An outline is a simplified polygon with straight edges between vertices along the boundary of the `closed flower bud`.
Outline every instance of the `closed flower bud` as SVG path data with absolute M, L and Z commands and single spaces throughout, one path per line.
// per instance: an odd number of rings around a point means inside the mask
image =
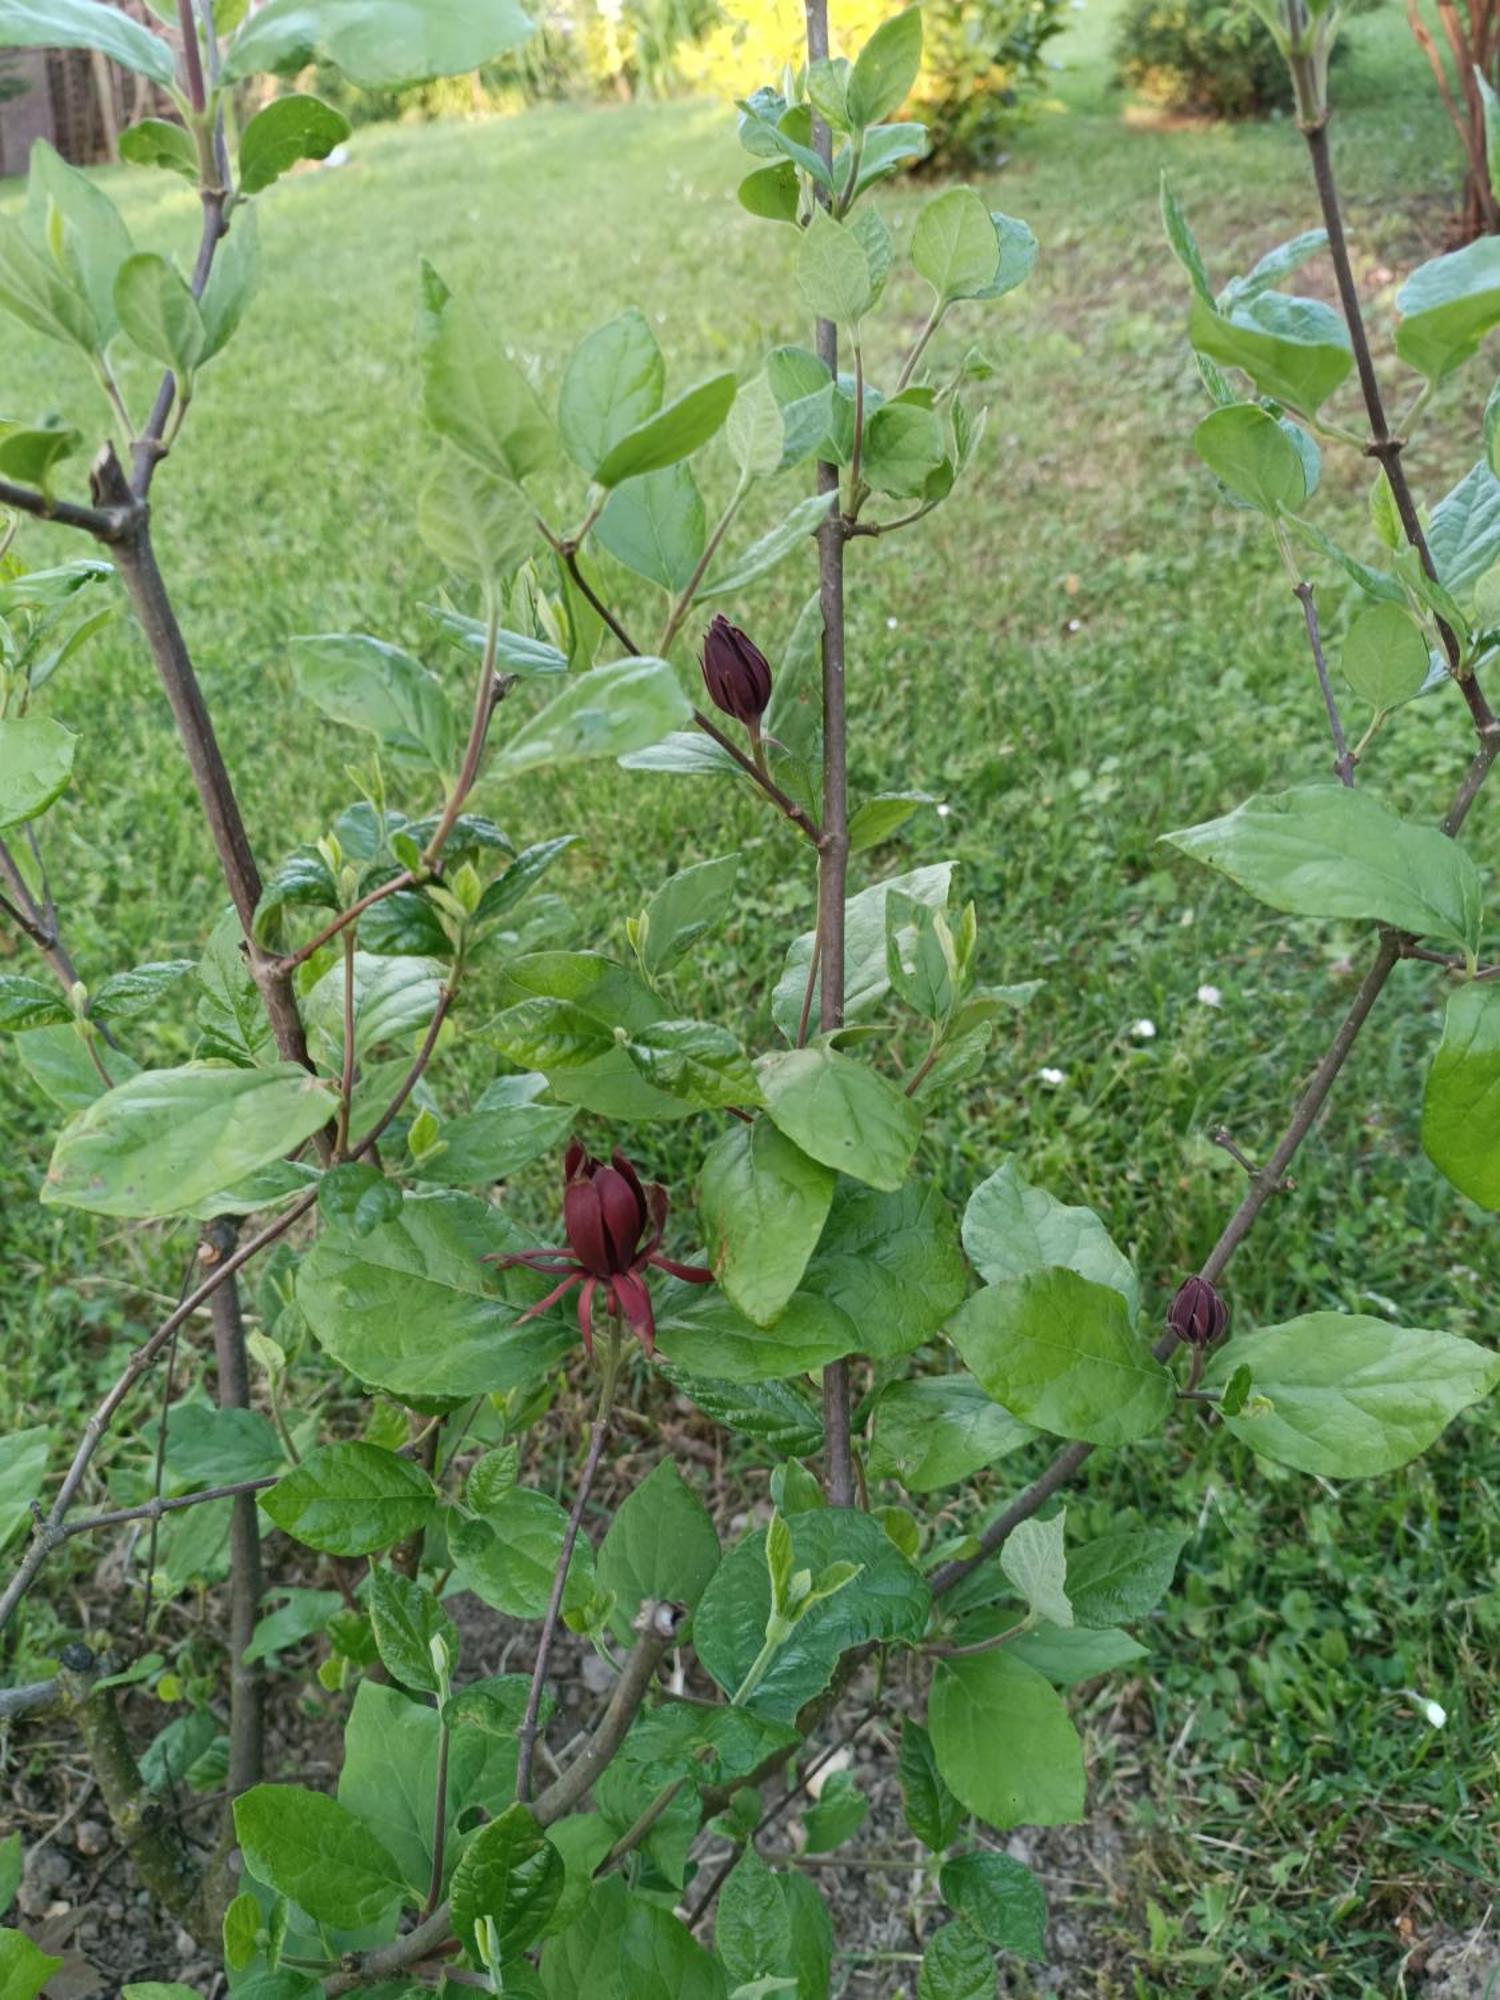
M 721 614 L 715 616 L 705 636 L 701 665 L 705 685 L 711 701 L 719 710 L 743 724 L 755 740 L 759 739 L 761 719 L 771 697 L 772 677 L 768 661 L 746 634 Z
M 1196 1275 L 1185 1279 L 1175 1294 L 1167 1315 L 1167 1325 L 1180 1341 L 1196 1347 L 1206 1347 L 1223 1335 L 1228 1325 L 1228 1308 L 1213 1284 Z

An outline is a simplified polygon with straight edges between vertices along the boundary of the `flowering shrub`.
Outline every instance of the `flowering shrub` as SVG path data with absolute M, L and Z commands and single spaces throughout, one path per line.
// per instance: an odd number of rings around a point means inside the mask
M 903 1809 L 950 1913 L 926 1945 L 923 2000 L 991 1991 L 997 1954 L 1041 1955 L 1046 1911 L 1037 1879 L 971 1832 L 1078 1820 L 1087 1777 L 1065 1690 L 1139 1656 L 1131 1634 L 1171 1585 L 1184 1525 L 1070 1532 L 1062 1490 L 1091 1453 L 1155 1436 L 1185 1400 L 1269 1459 L 1329 1481 L 1403 1466 L 1500 1377 L 1500 1356 L 1449 1333 L 1327 1311 L 1232 1327 L 1223 1288 L 1400 958 L 1430 963 L 1452 992 L 1425 1089 L 1424 1147 L 1460 1190 L 1496 1205 L 1498 985 L 1480 964 L 1484 884 L 1457 837 L 1500 744 L 1479 674 L 1491 651 L 1500 526 L 1492 409 L 1480 461 L 1424 522 L 1402 468 L 1403 433 L 1500 316 L 1500 279 L 1469 251 L 1422 266 L 1399 292 L 1395 356 L 1422 384 L 1400 429 L 1390 428 L 1350 273 L 1326 141 L 1331 14 L 1297 8 L 1280 27 L 1324 222 L 1218 289 L 1177 200 L 1163 202 L 1208 405 L 1192 443 L 1229 502 L 1265 517 L 1301 614 L 1333 778 L 1260 796 L 1169 839 L 1277 911 L 1368 926 L 1373 949 L 1356 997 L 1262 1164 L 1196 1274 L 1154 1299 L 1095 1213 L 1065 1205 L 1001 1156 L 955 1216 L 918 1161 L 929 1108 L 982 1072 L 995 1026 L 1033 992 L 982 983 L 978 915 L 943 862 L 851 885 L 851 868 L 914 809 L 910 792 L 850 798 L 844 566 L 957 499 L 984 438 L 966 331 L 1030 274 L 1039 249 L 1028 227 L 960 185 L 930 195 L 898 247 L 875 193 L 927 140 L 898 116 L 920 69 L 923 17 L 903 11 L 838 60 L 815 3 L 805 64 L 742 98 L 743 207 L 768 221 L 767 270 L 806 307 L 814 338 L 683 388 L 636 310 L 587 332 L 541 396 L 479 307 L 422 271 L 420 398 L 432 452 L 416 525 L 452 578 L 435 620 L 471 668 L 467 720 L 428 664 L 364 632 L 295 642 L 300 696 L 367 750 L 348 806 L 261 874 L 150 536 L 159 467 L 253 298 L 255 206 L 289 164 L 338 144 L 344 120 L 309 97 L 275 100 L 230 144 L 225 95 L 241 78 L 325 59 L 371 89 L 470 70 L 525 35 L 512 1 L 273 0 L 221 36 L 184 0 L 175 42 L 94 0 L 0 0 L 0 37 L 90 44 L 174 92 L 184 124 L 136 128 L 128 155 L 194 179 L 204 227 L 192 278 L 132 240 L 106 193 L 39 147 L 26 212 L 0 220 L 0 306 L 89 361 L 107 412 L 86 500 L 72 490 L 79 428 L 10 425 L 0 437 L 0 507 L 89 536 L 104 555 L 34 571 L 13 560 L 0 597 L 0 911 L 37 953 L 36 975 L 0 974 L 0 1021 L 60 1117 L 44 1197 L 56 1207 L 200 1230 L 198 1281 L 139 1346 L 54 1479 L 45 1436 L 6 1446 L 37 1490 L 33 1524 L 0 1604 L 7 1622 L 70 1536 L 218 1508 L 228 1539 L 222 1827 L 200 1846 L 149 1791 L 120 1715 L 121 1692 L 162 1665 L 68 1646 L 44 1680 L 0 1694 L 0 1710 L 71 1721 L 146 1889 L 223 1960 L 245 2000 L 462 1987 L 564 2000 L 828 1994 L 832 1925 L 810 1874 L 763 1859 L 761 1788 L 785 1771 L 791 1799 L 876 1709 L 840 1714 L 858 1672 L 903 1660 L 919 1700 L 900 1732 Z M 152 650 L 231 902 L 192 963 L 77 969 L 37 860 L 75 755 L 68 687 L 111 567 Z M 573 835 L 543 828 L 522 847 L 493 817 L 522 775 L 606 759 L 688 784 L 750 787 L 815 898 L 815 925 L 788 943 L 765 1048 L 693 1000 L 691 955 L 726 913 L 737 857 L 686 857 L 614 941 L 560 945 L 532 893 Z M 627 1372 L 655 1365 L 703 1416 L 771 1457 L 771 1517 L 724 1546 L 700 1495 L 666 1451 L 593 1539 L 589 1508 Z M 264 1660 L 318 1634 L 323 1689 L 349 1698 L 335 1795 L 266 1772 Z M 1469 768 L 1439 827 L 1397 815 L 1364 779 L 1415 699 L 1441 700 L 1474 734 Z M 1340 549 L 1310 515 L 1324 445 L 1374 459 L 1373 551 Z M 606 1663 L 611 1691 L 580 1738 L 547 1744 L 550 1662 L 563 1623 Z M 468 1677 L 448 1600 L 458 1590 L 535 1632 L 524 1672 Z M 929 310 L 889 370 L 871 366 L 870 328 L 898 253 L 926 282 Z M 760 576 L 800 559 L 817 583 L 788 633 L 732 624 Z M 568 1376 L 592 1399 L 586 1435 L 567 1438 L 563 1505 L 528 1438 Z M 562 1195 L 539 1243 L 491 1195 L 496 1183 L 562 1154 Z M 113 1424 L 166 1374 L 159 1450 L 110 1449 L 111 1507 L 86 1511 Z M 219 1401 L 169 1400 L 178 1333 L 208 1313 Z M 190 995 L 200 1040 L 189 1062 L 138 1069 L 128 1044 Z M 610 600 L 608 556 L 659 590 L 660 629 L 643 647 Z M 689 1130 L 697 1175 L 668 1194 L 636 1170 L 665 1123 Z M 6 2000 L 32 2000 L 56 1964 L 17 1929 L 0 1932 Z M 1358 610 L 1331 665 L 1308 562 L 1351 586 Z M 165 370 L 148 412 L 128 408 L 112 362 L 127 342 Z M 1276 286 L 1326 247 L 1344 313 Z M 454 1045 L 493 1073 L 477 1104 L 454 1109 Z M 301 1579 L 266 1610 L 261 1528 Z M 776 494 L 775 525 L 747 543 L 738 520 L 753 487 Z M 1323 414 L 1357 371 L 1369 429 Z M 259 1258 L 260 1326 L 247 1337 L 238 1279 Z M 729 1836 L 733 1866 L 700 1865 L 709 1835 Z M 474 1004 L 476 966 L 500 987 L 499 1011 Z M 1024 1483 L 1008 1461 L 1052 1451 Z

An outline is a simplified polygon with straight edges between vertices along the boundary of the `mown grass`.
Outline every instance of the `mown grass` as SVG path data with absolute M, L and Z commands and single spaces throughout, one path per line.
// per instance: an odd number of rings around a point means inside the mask
M 958 1197 L 1008 1149 L 1057 1194 L 1096 1205 L 1162 1291 L 1203 1254 L 1240 1191 L 1239 1170 L 1206 1136 L 1220 1123 L 1263 1152 L 1349 996 L 1368 942 L 1354 930 L 1282 921 L 1166 857 L 1156 838 L 1264 788 L 1324 775 L 1329 758 L 1295 604 L 1256 524 L 1220 506 L 1185 442 L 1202 404 L 1181 331 L 1185 287 L 1159 240 L 1156 182 L 1170 172 L 1220 280 L 1317 217 L 1300 141 L 1291 126 L 1162 130 L 1126 122 L 1107 87 L 1106 17 L 1091 11 L 1065 46 L 1057 104 L 1027 129 L 985 191 L 1034 225 L 1044 251 L 1035 279 L 991 314 L 957 317 L 939 359 L 978 339 L 994 359 L 989 438 L 963 494 L 910 534 L 854 549 L 850 636 L 856 790 L 922 786 L 945 800 L 862 874 L 954 854 L 979 911 L 985 975 L 1048 982 L 973 1091 L 934 1120 L 925 1159 Z M 342 770 L 356 748 L 294 703 L 284 643 L 296 631 L 362 628 L 439 656 L 419 608 L 441 581 L 411 527 L 427 450 L 417 413 L 411 319 L 419 254 L 489 304 L 513 348 L 551 385 L 580 332 L 632 302 L 652 315 L 678 386 L 803 334 L 785 233 L 751 222 L 732 200 L 742 158 L 717 107 L 537 113 L 514 123 L 361 131 L 346 167 L 292 179 L 263 204 L 263 296 L 228 356 L 214 368 L 157 495 L 157 537 L 263 857 L 316 834 L 351 794 Z M 1477 1413 L 1406 1474 L 1339 1490 L 1270 1468 L 1192 1425 L 1160 1444 L 1091 1464 L 1075 1505 L 1098 1528 L 1123 1509 L 1197 1524 L 1139 1696 L 1153 1724 L 1118 1785 L 1109 1730 L 1096 1743 L 1101 1795 L 1133 1833 L 1129 1896 L 1099 1920 L 1109 1953 L 1099 1992 L 1387 1995 L 1404 1989 L 1411 1950 L 1477 1920 L 1500 1865 L 1493 1829 L 1500 1580 L 1494 1415 Z M 1420 1081 L 1444 997 L 1433 976 L 1402 967 L 1282 1198 L 1236 1261 L 1229 1290 L 1242 1325 L 1337 1306 L 1493 1338 L 1494 1226 L 1441 1182 L 1416 1144 Z M 197 949 L 221 897 L 144 649 L 123 621 L 56 690 L 54 707 L 84 733 L 79 783 L 47 828 L 73 952 L 90 974 Z M 779 825 L 718 785 L 589 771 L 489 802 L 519 836 L 584 835 L 562 881 L 583 939 L 608 945 L 669 867 L 740 846 L 748 864 L 726 938 L 706 954 L 691 1004 L 759 1031 L 787 933 L 810 922 L 811 880 Z M 3 1411 L 62 1429 L 176 1280 L 185 1250 L 35 1206 L 49 1119 L 8 1072 L 0 1099 L 5 1257 Z M 1403 270 L 1440 247 L 1456 169 L 1451 138 L 1395 8 L 1356 23 L 1335 136 L 1359 268 L 1378 333 Z M 1446 696 L 1409 710 L 1381 744 L 1368 779 L 1398 805 L 1436 817 L 1467 755 L 1461 704 Z M 1472 463 L 1488 376 L 1479 364 L 1438 396 L 1410 459 L 1429 499 Z M 18 412 L 87 410 L 87 384 L 38 341 L 8 338 L 5 398 Z M 140 241 L 189 241 L 192 196 L 142 175 L 107 176 Z M 793 563 L 734 610 L 773 653 L 811 579 Z M 1330 460 L 1316 517 L 1358 546 L 1367 468 Z M 875 360 L 889 363 L 918 322 L 917 285 L 894 281 Z M 698 1134 L 647 1138 L 653 1168 L 685 1174 Z M 899 235 L 926 191 L 905 183 L 881 203 Z M 620 605 L 648 631 L 657 613 L 645 587 L 620 579 Z M 160 1061 L 191 1047 L 187 1012 L 155 1036 Z M 1471 838 L 1493 869 L 1494 816 L 1481 805 Z M 1444 1704 L 1443 1731 L 1420 1720 L 1410 1689 Z

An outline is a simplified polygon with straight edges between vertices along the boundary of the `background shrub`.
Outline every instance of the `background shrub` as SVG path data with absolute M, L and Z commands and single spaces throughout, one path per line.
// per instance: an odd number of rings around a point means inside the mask
M 1114 45 L 1118 80 L 1137 95 L 1169 109 L 1231 119 L 1253 117 L 1291 108 L 1292 94 L 1287 70 L 1269 34 L 1248 7 L 1217 0 L 1129 0 L 1119 19 Z

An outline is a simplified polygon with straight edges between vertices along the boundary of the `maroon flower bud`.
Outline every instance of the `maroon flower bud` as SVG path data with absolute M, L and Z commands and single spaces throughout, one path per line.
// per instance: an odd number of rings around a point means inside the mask
M 1182 1342 L 1197 1347 L 1206 1347 L 1221 1337 L 1227 1329 L 1229 1317 L 1228 1308 L 1213 1284 L 1196 1275 L 1185 1279 L 1175 1294 L 1167 1315 L 1167 1326 Z
M 772 676 L 767 660 L 746 634 L 721 614 L 715 616 L 705 636 L 701 665 L 705 685 L 711 701 L 720 711 L 743 723 L 755 741 L 759 739 L 761 719 L 772 695 Z

